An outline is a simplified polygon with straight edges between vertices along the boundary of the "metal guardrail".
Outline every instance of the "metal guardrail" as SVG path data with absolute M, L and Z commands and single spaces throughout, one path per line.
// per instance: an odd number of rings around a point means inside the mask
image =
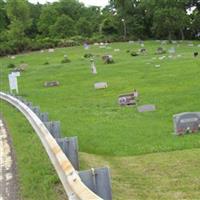
M 26 105 L 16 98 L 12 96 L 2 92 L 0 92 L 0 99 L 1 99 L 11 104 L 23 113 L 23 114 L 27 119 L 34 129 L 39 137 L 57 173 L 59 177 L 68 196 L 69 200 L 104 200 L 98 196 L 87 187 L 81 180 L 79 176 L 77 171 L 74 168 L 71 163 L 65 155 L 56 141 L 50 133 L 43 123 L 33 111 Z

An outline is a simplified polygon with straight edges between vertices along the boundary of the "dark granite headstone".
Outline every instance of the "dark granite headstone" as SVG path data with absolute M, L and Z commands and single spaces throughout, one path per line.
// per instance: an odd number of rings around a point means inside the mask
M 183 113 L 177 114 L 173 116 L 174 128 L 174 132 L 178 135 L 180 135 L 188 133 L 193 133 L 198 131 L 199 129 L 200 131 L 200 112 L 185 112 L 187 113 Z

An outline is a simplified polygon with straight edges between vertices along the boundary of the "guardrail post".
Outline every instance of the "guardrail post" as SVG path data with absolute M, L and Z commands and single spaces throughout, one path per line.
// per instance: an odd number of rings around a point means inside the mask
M 44 113 L 40 113 L 39 117 L 42 122 L 48 122 L 48 113 L 46 112 L 42 112 Z
M 52 135 L 54 138 L 61 138 L 60 127 L 60 121 L 51 121 L 49 122 L 44 122 L 44 123 L 46 127 Z
M 79 170 L 79 166 L 78 149 L 78 141 L 77 137 L 71 137 L 69 138 L 62 138 L 56 139 L 57 142 L 65 154 L 71 162 L 74 168 L 78 171 Z
M 81 171 L 79 172 L 79 176 L 80 176 L 82 181 L 84 182 L 86 186 L 103 199 L 106 200 L 112 200 L 112 193 L 110 177 L 110 173 L 108 168 L 106 167 L 104 168 L 93 169 L 85 171 Z

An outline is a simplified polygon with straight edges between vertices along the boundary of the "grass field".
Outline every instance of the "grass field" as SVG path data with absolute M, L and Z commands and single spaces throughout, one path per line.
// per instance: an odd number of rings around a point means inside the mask
M 182 56 L 171 59 L 167 57 L 163 60 L 159 60 L 155 53 L 156 49 L 160 46 L 157 42 L 145 42 L 147 54 L 136 57 L 132 57 L 125 51 L 140 48 L 139 44 L 117 43 L 109 45 L 112 49 L 101 49 L 94 45 L 87 52 L 81 47 L 75 47 L 55 50 L 55 53 L 43 53 L 36 52 L 28 54 L 18 55 L 14 61 L 9 58 L 1 58 L 1 90 L 8 91 L 7 75 L 10 69 L 5 66 L 10 63 L 19 64 L 23 61 L 29 65 L 26 71 L 18 78 L 20 94 L 28 100 L 41 107 L 42 111 L 49 111 L 50 119 L 61 121 L 62 135 L 67 136 L 78 136 L 81 155 L 81 161 L 83 168 L 102 165 L 109 165 L 112 170 L 114 200 L 131 199 L 199 199 L 199 178 L 198 167 L 200 163 L 198 157 L 199 151 L 200 143 L 200 134 L 178 137 L 173 135 L 172 115 L 177 113 L 189 111 L 199 111 L 200 85 L 199 77 L 200 69 L 200 58 L 193 58 L 193 52 L 200 50 L 197 46 L 200 42 L 195 42 L 195 47 L 189 47 L 187 42 L 176 45 L 168 44 L 163 47 L 167 49 L 175 45 L 177 53 Z M 31 131 L 17 113 L 2 102 L 3 111 L 12 131 L 15 135 L 14 140 L 16 147 L 18 144 L 17 156 L 22 150 L 20 144 L 26 135 L 27 130 Z M 138 113 L 136 107 L 120 107 L 117 101 L 119 94 L 131 92 L 135 87 L 140 93 L 139 105 L 148 104 L 155 104 L 157 108 L 156 112 L 144 113 Z M 58 181 L 46 158 L 44 165 L 48 165 L 47 170 L 38 175 L 50 174 L 50 183 L 44 183 L 44 191 L 52 190 L 52 199 L 59 199 L 62 195 L 62 191 L 54 194 L 54 190 Z M 82 57 L 86 52 L 95 54 L 98 74 L 93 76 L 90 71 L 90 61 Z M 108 53 L 112 54 L 116 64 L 106 65 L 102 63 L 101 56 Z M 94 90 L 94 82 L 107 81 L 109 86 L 106 90 Z M 53 88 L 47 88 L 43 87 L 44 81 L 58 80 L 61 86 Z M 64 54 L 69 56 L 71 63 L 61 64 Z M 21 171 L 27 163 L 22 158 Z M 114 52 L 114 48 L 119 48 L 121 52 Z M 22 131 L 24 135 L 22 138 L 18 138 Z M 33 148 L 30 140 L 27 145 Z M 27 187 L 24 194 L 30 192 Z M 47 60 L 50 65 L 43 65 Z M 32 199 L 37 199 L 36 193 Z M 15 121 L 19 124 L 16 129 Z M 154 66 L 160 64 L 159 69 Z M 41 156 L 37 159 L 44 160 Z M 38 148 L 38 154 L 42 150 Z

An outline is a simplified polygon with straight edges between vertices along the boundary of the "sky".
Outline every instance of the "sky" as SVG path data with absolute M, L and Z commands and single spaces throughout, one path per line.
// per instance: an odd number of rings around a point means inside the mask
M 100 6 L 102 7 L 107 5 L 109 0 L 80 0 L 78 1 L 82 2 L 87 6 L 93 5 Z M 38 2 L 43 4 L 47 2 L 54 2 L 59 0 L 27 0 L 32 3 L 36 3 Z

